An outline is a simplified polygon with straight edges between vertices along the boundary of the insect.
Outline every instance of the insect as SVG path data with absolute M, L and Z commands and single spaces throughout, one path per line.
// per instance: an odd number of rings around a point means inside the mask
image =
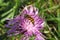
M 30 16 L 26 14 L 25 13 L 25 18 L 26 18 L 32 22 L 34 25 L 34 19 Z

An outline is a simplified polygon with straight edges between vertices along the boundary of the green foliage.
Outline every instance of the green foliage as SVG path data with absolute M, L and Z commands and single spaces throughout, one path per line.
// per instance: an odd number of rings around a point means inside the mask
M 21 10 L 22 12 L 23 7 L 31 4 L 32 5 L 36 6 L 39 10 L 39 14 L 45 21 L 45 27 L 43 31 L 41 32 L 46 36 L 46 40 L 60 40 L 60 0 L 0 0 L 0 40 L 19 40 L 21 35 L 19 37 L 19 35 L 11 37 L 7 37 L 6 33 L 8 29 L 6 27 L 5 29 L 4 22 L 7 18 L 13 19 L 16 15 L 20 14 Z M 33 37 L 30 39 L 33 40 Z

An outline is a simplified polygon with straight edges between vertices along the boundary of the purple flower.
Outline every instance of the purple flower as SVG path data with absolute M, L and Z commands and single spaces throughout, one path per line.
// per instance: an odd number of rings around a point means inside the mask
M 20 39 L 23 40 L 29 40 L 30 37 L 34 35 L 35 35 L 35 40 L 45 40 L 42 36 L 44 35 L 39 31 L 43 29 L 44 25 L 44 20 L 38 16 L 38 9 L 35 7 L 31 5 L 28 6 L 26 6 L 23 10 L 20 15 L 19 15 L 15 18 L 10 20 L 10 22 L 9 20 L 7 25 L 6 23 L 6 27 L 10 28 L 9 32 L 8 30 L 7 33 L 9 36 L 20 34 L 21 34 L 21 33 L 25 35 Z

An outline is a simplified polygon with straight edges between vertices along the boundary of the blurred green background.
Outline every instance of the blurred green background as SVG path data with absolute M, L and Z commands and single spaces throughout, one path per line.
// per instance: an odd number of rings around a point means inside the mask
M 60 0 L 0 0 L 0 40 L 20 40 L 21 34 L 20 34 L 16 36 L 8 37 L 6 34 L 6 33 L 8 30 L 9 29 L 5 28 L 4 24 L 6 23 L 4 23 L 7 18 L 13 19 L 16 15 L 20 14 L 20 13 L 24 7 L 29 5 L 33 5 L 39 9 L 39 16 L 43 18 L 45 21 L 45 26 L 42 32 L 46 37 L 46 40 L 60 40 Z M 34 37 L 31 37 L 30 40 L 34 40 Z

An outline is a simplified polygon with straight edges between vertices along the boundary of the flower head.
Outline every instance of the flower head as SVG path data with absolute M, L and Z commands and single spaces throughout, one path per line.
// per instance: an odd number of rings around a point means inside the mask
M 32 36 L 34 34 L 36 36 L 35 40 L 45 40 L 42 36 L 42 32 L 41 34 L 40 30 L 43 29 L 44 25 L 44 20 L 38 16 L 38 9 L 35 7 L 31 5 L 28 6 L 23 9 L 23 10 L 20 15 L 19 15 L 15 18 L 9 21 L 7 25 L 6 23 L 6 27 L 11 28 L 7 33 L 10 35 L 13 35 L 11 34 L 16 35 L 20 33 L 23 33 L 24 35 L 22 39 L 20 40 L 29 40 L 30 36 Z

